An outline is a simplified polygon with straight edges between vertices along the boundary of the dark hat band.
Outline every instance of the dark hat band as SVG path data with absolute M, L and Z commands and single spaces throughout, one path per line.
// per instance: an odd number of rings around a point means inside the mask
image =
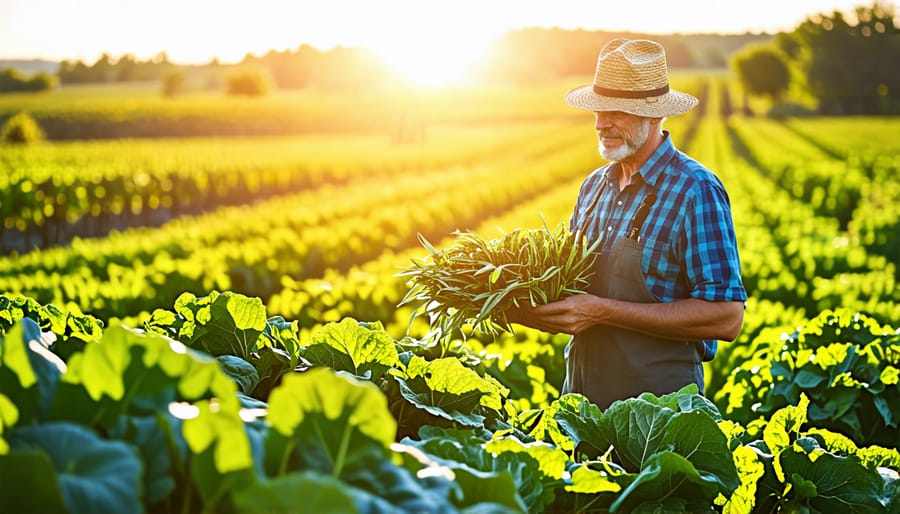
M 667 83 L 665 86 L 656 89 L 643 91 L 635 91 L 611 89 L 605 88 L 595 85 L 593 85 L 593 92 L 600 95 L 617 98 L 638 99 L 659 96 L 669 92 L 669 86 Z

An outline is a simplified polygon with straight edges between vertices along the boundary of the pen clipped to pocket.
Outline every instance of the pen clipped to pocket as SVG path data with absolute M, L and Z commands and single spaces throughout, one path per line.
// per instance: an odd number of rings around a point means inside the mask
M 657 199 L 657 195 L 654 193 L 648 193 L 641 202 L 634 216 L 630 222 L 627 234 L 627 238 L 638 241 L 640 240 L 640 231 L 652 206 L 654 205 Z

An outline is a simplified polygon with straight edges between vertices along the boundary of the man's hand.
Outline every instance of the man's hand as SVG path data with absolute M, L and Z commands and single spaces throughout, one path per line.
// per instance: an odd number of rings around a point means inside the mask
M 577 294 L 552 303 L 535 307 L 526 304 L 520 307 L 507 310 L 507 318 L 511 323 L 516 323 L 550 333 L 559 333 L 576 334 L 582 332 L 596 323 L 594 313 L 601 307 L 602 299 L 596 296 L 588 294 Z

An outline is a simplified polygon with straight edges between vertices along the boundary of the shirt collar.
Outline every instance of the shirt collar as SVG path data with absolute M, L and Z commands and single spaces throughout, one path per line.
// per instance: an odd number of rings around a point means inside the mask
M 654 188 L 658 178 L 665 173 L 669 163 L 672 159 L 677 151 L 667 130 L 663 130 L 663 139 L 660 145 L 636 173 L 632 176 L 632 182 L 643 182 Z M 617 179 L 614 173 L 606 173 L 606 181 L 612 186 L 617 187 Z M 619 164 L 614 162 L 609 169 L 611 170 Z
M 649 185 L 654 186 L 659 178 L 665 173 L 669 163 L 676 153 L 676 149 L 667 130 L 663 130 L 663 140 L 659 146 L 639 170 L 637 174 Z

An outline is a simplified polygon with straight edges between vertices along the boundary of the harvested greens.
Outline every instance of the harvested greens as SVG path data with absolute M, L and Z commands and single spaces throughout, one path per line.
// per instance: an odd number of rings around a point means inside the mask
M 595 245 L 589 247 L 580 232 L 570 232 L 564 223 L 551 230 L 546 224 L 540 229 L 518 229 L 504 234 L 502 238 L 487 240 L 472 232 L 454 232 L 457 240 L 453 248 L 438 250 L 419 233 L 419 241 L 432 254 L 421 260 L 413 259 L 413 264 L 398 275 L 408 277 L 409 290 L 399 305 L 416 305 L 412 318 L 426 314 L 440 339 L 459 333 L 465 337 L 464 326 L 471 325 L 471 331 L 494 335 L 512 330 L 506 315 L 508 308 L 524 305 L 536 306 L 556 301 L 568 296 L 584 292 L 593 266 Z

